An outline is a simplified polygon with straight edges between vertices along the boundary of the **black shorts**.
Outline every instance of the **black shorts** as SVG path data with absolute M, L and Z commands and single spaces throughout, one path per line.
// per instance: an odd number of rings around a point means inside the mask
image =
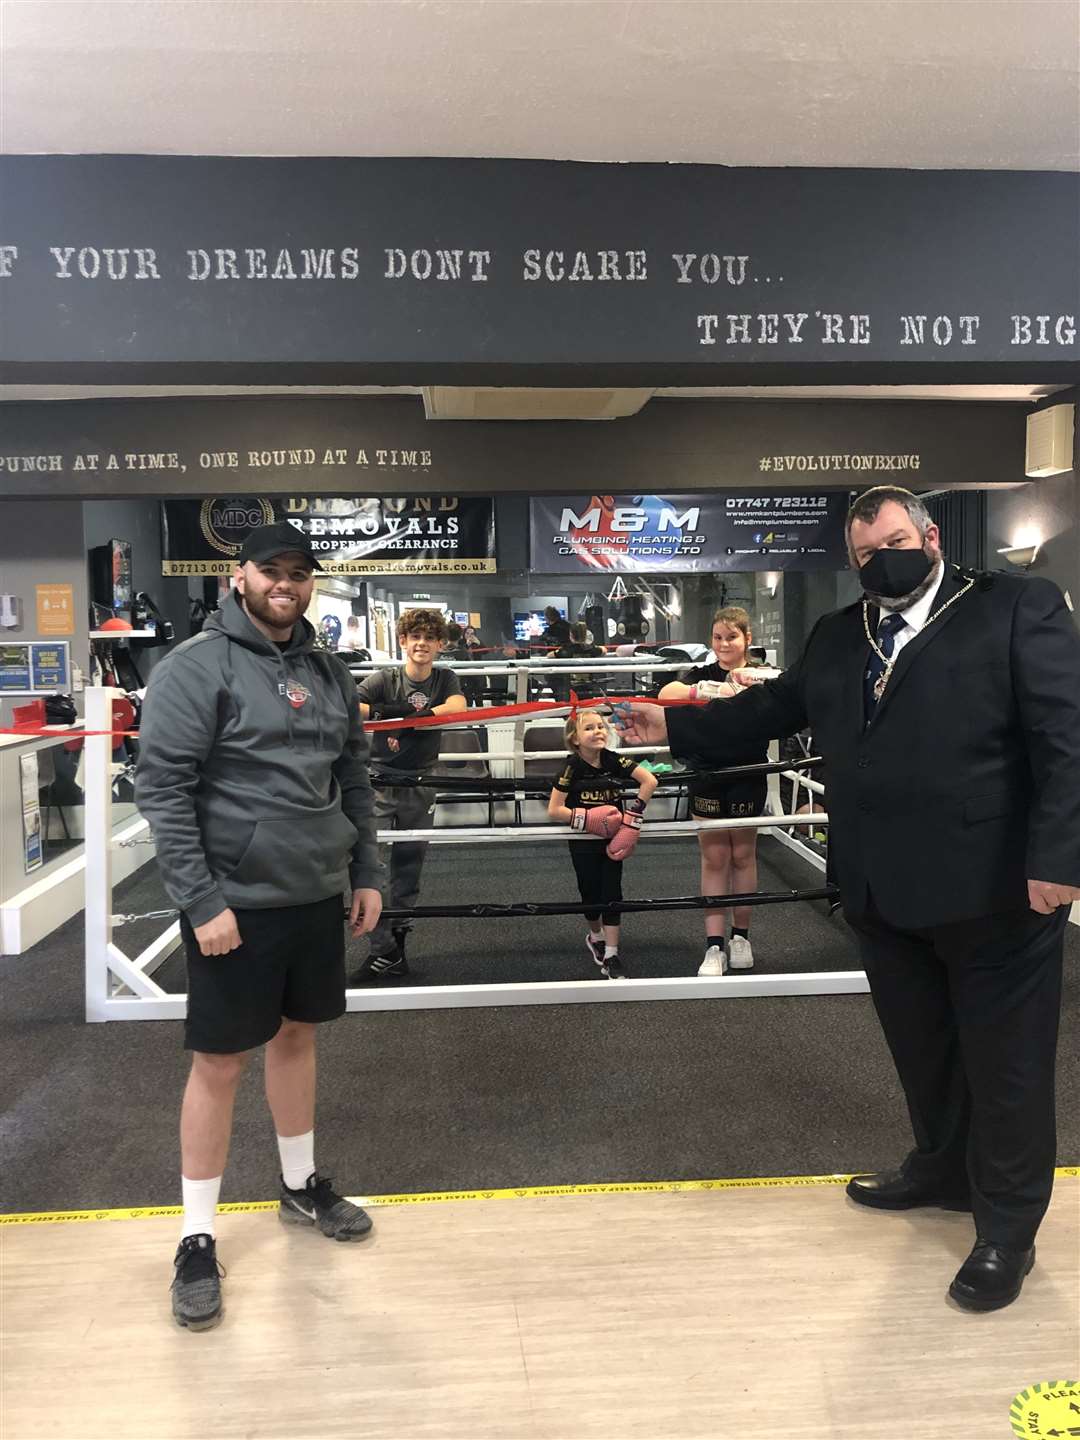
M 765 810 L 767 795 L 767 776 L 757 775 L 719 785 L 690 785 L 690 813 L 693 818 L 704 820 L 729 819 L 760 816 Z
M 345 1012 L 344 897 L 336 895 L 312 904 L 291 907 L 234 910 L 242 944 L 227 955 L 202 955 L 187 917 L 181 913 L 181 932 L 187 951 L 188 989 L 185 1048 L 203 1053 L 234 1054 L 260 1046 L 275 1037 L 283 1018 L 308 1023 L 322 1023 L 336 1018 Z

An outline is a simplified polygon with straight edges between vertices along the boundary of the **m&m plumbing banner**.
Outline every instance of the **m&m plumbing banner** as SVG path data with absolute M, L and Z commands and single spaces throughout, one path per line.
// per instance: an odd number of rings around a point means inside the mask
M 531 499 L 531 566 L 534 572 L 578 574 L 584 571 L 675 572 L 842 569 L 847 563 L 843 525 L 849 501 L 848 491 L 813 492 L 772 490 L 752 492 L 717 491 L 695 495 L 583 495 Z

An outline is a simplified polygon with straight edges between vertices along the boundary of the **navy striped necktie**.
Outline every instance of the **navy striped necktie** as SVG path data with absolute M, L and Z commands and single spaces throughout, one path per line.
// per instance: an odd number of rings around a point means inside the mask
M 886 664 L 874 649 L 871 649 L 864 677 L 864 716 L 868 724 L 879 702 L 874 694 L 874 685 L 885 672 Z M 878 627 L 876 639 L 878 646 L 887 661 L 893 656 L 896 636 L 906 623 L 903 616 L 896 612 L 890 612 L 883 617 Z

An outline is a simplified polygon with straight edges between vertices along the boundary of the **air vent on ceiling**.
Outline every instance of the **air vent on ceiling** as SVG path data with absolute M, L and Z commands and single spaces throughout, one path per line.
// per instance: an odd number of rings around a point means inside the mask
M 426 418 L 438 420 L 486 420 L 499 421 L 522 420 L 607 420 L 634 414 L 644 406 L 653 393 L 651 389 L 558 389 L 547 388 L 452 387 L 435 386 L 422 389 Z
M 1034 413 L 1027 418 L 1025 474 L 1030 477 L 1043 477 L 1067 472 L 1073 469 L 1074 413 L 1073 404 L 1059 404 Z

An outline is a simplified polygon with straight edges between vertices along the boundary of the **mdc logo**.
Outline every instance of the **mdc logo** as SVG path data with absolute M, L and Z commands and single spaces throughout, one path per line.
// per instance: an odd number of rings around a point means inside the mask
M 272 503 L 268 499 L 245 496 L 227 496 L 204 500 L 200 508 L 200 529 L 207 543 L 218 553 L 232 558 L 238 555 L 244 538 L 250 530 L 260 526 L 274 523 L 275 518 Z

